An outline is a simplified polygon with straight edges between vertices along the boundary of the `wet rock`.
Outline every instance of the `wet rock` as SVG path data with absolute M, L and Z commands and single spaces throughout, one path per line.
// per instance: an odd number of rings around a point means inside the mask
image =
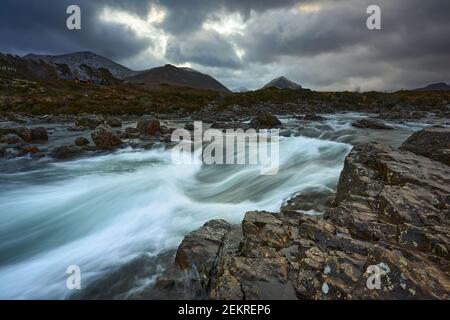
M 47 141 L 48 139 L 48 134 L 47 130 L 43 127 L 36 127 L 38 128 L 34 128 L 30 129 L 31 137 L 32 140 L 37 141 Z
M 404 142 L 401 147 L 402 150 L 406 150 L 444 163 L 450 166 L 450 128 L 438 127 L 432 127 L 430 128 L 426 128 L 415 133 Z
M 104 118 L 100 116 L 96 115 L 85 115 L 77 118 L 75 122 L 75 126 L 80 127 L 86 127 L 92 129 L 93 129 L 100 125 L 104 123 Z
M 22 156 L 29 155 L 33 155 L 41 154 L 41 155 L 42 157 L 41 150 L 38 150 L 40 149 L 36 147 L 31 145 L 26 145 L 21 147 L 19 152 L 18 152 L 17 156 L 21 157 Z
M 75 145 L 78 146 L 82 147 L 90 144 L 89 140 L 83 137 L 77 137 L 74 142 Z
M 112 127 L 122 127 L 122 119 L 118 117 L 115 117 L 111 116 L 106 118 L 106 124 Z
M 137 124 L 137 128 L 141 134 L 146 135 L 155 135 L 160 129 L 160 121 L 149 116 L 145 116 L 139 120 Z
M 130 139 L 137 138 L 138 138 L 140 133 L 140 132 L 137 128 L 127 127 L 125 130 L 125 132 L 127 136 L 127 138 L 132 138 Z
M 66 130 L 70 131 L 79 132 L 88 130 L 88 128 L 81 126 L 74 126 L 70 127 Z
M 191 120 L 190 122 L 189 122 L 184 125 L 184 129 L 191 131 L 193 131 L 195 129 L 194 124 Z
M 91 137 L 95 144 L 99 149 L 107 150 L 111 150 L 116 148 L 122 144 L 122 141 L 118 135 L 110 126 L 106 125 L 100 125 L 91 133 Z
M 266 111 L 259 114 L 258 116 L 251 120 L 250 125 L 250 127 L 257 129 L 263 129 L 276 128 L 282 125 L 278 118 L 271 113 Z
M 25 127 L 16 127 L 12 128 L 0 128 L 0 135 L 15 134 L 19 136 L 22 139 L 27 142 L 30 142 L 32 139 L 32 135 L 29 129 Z
M 125 264 L 118 269 L 112 270 L 104 277 L 98 279 L 79 292 L 70 297 L 71 299 L 94 300 L 141 299 L 156 299 L 160 298 L 152 292 L 149 292 L 149 288 L 142 284 L 149 283 L 149 286 L 153 285 L 151 278 L 160 273 L 169 266 L 173 261 L 174 251 L 167 251 L 155 256 L 145 253 Z
M 310 113 L 306 114 L 302 117 L 303 120 L 310 121 L 323 121 L 327 119 L 323 117 L 322 116 Z
M 383 123 L 382 121 L 374 119 L 362 119 L 352 123 L 352 126 L 358 128 L 372 129 L 389 130 L 393 129 L 392 127 Z
M 5 143 L 9 145 L 19 145 L 24 144 L 24 142 L 22 138 L 21 138 L 16 134 L 6 134 L 0 138 L 0 141 L 1 143 Z
M 25 118 L 18 114 L 11 112 L 10 112 L 6 114 L 6 119 L 13 122 L 20 123 L 25 123 L 28 121 Z
M 54 158 L 62 160 L 71 159 L 81 155 L 82 154 L 84 150 L 80 147 L 71 145 L 63 145 L 65 146 L 60 146 L 53 149 L 50 155 Z
M 192 232 L 186 236 L 178 248 L 175 260 L 175 264 L 182 269 L 194 268 L 201 274 L 207 276 L 213 265 L 224 235 L 231 229 L 231 225 L 223 220 L 213 220 L 208 222 L 201 228 Z

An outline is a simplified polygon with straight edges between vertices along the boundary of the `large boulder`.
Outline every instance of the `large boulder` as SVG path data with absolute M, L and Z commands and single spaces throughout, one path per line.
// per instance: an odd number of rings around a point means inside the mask
M 80 127 L 86 127 L 92 129 L 93 129 L 100 125 L 104 123 L 104 118 L 100 116 L 96 115 L 85 115 L 78 117 L 78 118 L 75 122 L 75 126 Z
M 253 119 L 252 119 L 250 123 L 250 127 L 257 129 L 264 129 L 275 128 L 280 127 L 281 123 L 278 118 L 271 113 L 267 111 L 261 113 Z
M 438 127 L 429 127 L 431 128 L 426 128 L 415 133 L 411 136 L 402 144 L 401 149 L 410 151 L 417 154 L 442 162 L 450 166 L 450 128 Z
M 352 123 L 352 126 L 357 128 L 370 129 L 389 130 L 390 130 L 394 129 L 392 127 L 383 123 L 382 121 L 374 119 L 362 119 L 356 121 Z
M 31 136 L 32 140 L 43 141 L 47 141 L 48 139 L 48 135 L 47 130 L 43 127 L 36 127 L 38 128 L 34 128 L 30 129 Z
M 144 116 L 139 120 L 137 124 L 137 128 L 141 134 L 146 135 L 155 135 L 160 129 L 160 121 L 149 116 Z
M 110 126 L 106 125 L 99 125 L 91 134 L 92 139 L 96 145 L 99 149 L 110 150 L 114 149 L 121 145 L 122 141 L 119 136 Z

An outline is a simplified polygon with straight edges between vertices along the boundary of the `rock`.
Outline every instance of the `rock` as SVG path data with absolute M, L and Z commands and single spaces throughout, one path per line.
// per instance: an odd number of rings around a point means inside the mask
M 188 122 L 184 125 L 184 129 L 191 131 L 193 131 L 195 129 L 194 124 L 191 120 L 190 122 Z
M 450 243 L 450 167 L 422 156 L 374 143 L 356 146 L 347 157 L 339 181 L 335 199 L 322 216 L 310 216 L 291 210 L 285 210 L 280 213 L 248 211 L 242 223 L 242 231 L 224 222 L 212 222 L 188 235 L 179 247 L 175 264 L 170 272 L 160 278 L 158 290 L 163 291 L 175 288 L 184 278 L 173 276 L 193 269 L 199 272 L 189 273 L 189 284 L 196 283 L 195 297 L 217 299 L 450 299 L 449 255 Z M 373 289 L 371 280 L 374 272 L 379 272 L 380 290 Z M 305 207 L 317 205 L 312 202 Z
M 17 127 L 13 128 L 0 128 L 0 135 L 15 134 L 19 136 L 22 139 L 27 142 L 30 142 L 32 139 L 32 135 L 29 129 L 25 127 Z
M 147 116 L 145 116 L 139 120 L 137 124 L 137 128 L 141 134 L 146 135 L 155 135 L 160 129 L 160 121 L 151 117 Z
M 36 127 L 38 128 L 34 128 L 30 129 L 31 137 L 32 140 L 43 141 L 47 141 L 48 139 L 48 135 L 47 130 L 43 127 Z
M 6 116 L 6 119 L 13 122 L 21 123 L 25 123 L 28 121 L 21 116 L 12 112 L 8 112 Z
M 118 269 L 110 273 L 105 277 L 94 281 L 82 290 L 77 290 L 69 299 L 96 300 L 139 300 L 153 298 L 157 300 L 158 296 L 149 296 L 148 291 L 143 284 L 148 283 L 150 279 L 162 269 L 168 268 L 173 261 L 174 255 L 174 251 L 167 251 L 155 256 L 144 253 L 119 267 Z
M 3 136 L 2 136 L 0 140 L 1 143 L 5 143 L 9 145 L 20 145 L 24 144 L 24 142 L 22 138 L 21 138 L 16 134 L 7 134 Z
M 121 145 L 122 141 L 118 135 L 110 126 L 106 125 L 99 125 L 91 134 L 92 139 L 96 145 L 99 149 L 110 150 L 114 149 Z
M 444 163 L 450 166 L 450 128 L 438 127 L 431 127 L 420 130 L 411 136 L 402 144 L 401 149 L 409 151 Z
M 82 154 L 84 150 L 80 147 L 71 145 L 65 145 L 63 146 L 57 147 L 52 150 L 51 155 L 54 158 L 62 160 L 71 159 L 76 157 Z
M 35 155 L 41 153 L 41 152 L 37 147 L 30 145 L 25 145 L 27 146 L 22 146 L 19 152 L 18 152 L 17 156 L 22 157 L 20 156 L 30 155 L 28 154 Z
M 122 119 L 118 117 L 114 117 L 110 116 L 111 117 L 107 117 L 106 121 L 106 125 L 107 124 L 112 127 L 122 127 Z
M 309 113 L 307 114 L 305 114 L 302 118 L 303 120 L 310 121 L 323 121 L 327 119 L 323 117 L 315 114 Z
M 276 116 L 275 116 L 271 113 L 266 111 L 259 114 L 256 118 L 252 119 L 250 123 L 250 127 L 257 129 L 264 129 L 275 128 L 280 127 L 281 123 Z
M 212 268 L 224 235 L 231 229 L 231 225 L 223 220 L 211 220 L 202 227 L 186 236 L 178 248 L 175 259 L 175 264 L 182 269 L 194 268 L 201 274 L 206 277 Z
M 100 116 L 94 115 L 83 115 L 85 116 L 80 116 L 75 122 L 75 126 L 78 127 L 86 127 L 92 129 L 93 129 L 100 125 L 104 123 L 104 118 Z
M 352 126 L 357 128 L 376 129 L 390 130 L 393 129 L 392 127 L 385 124 L 381 121 L 374 119 L 362 119 L 352 123 Z
M 76 146 L 80 146 L 80 147 L 88 145 L 90 143 L 89 140 L 83 137 L 77 137 L 74 142 L 74 143 Z
M 78 132 L 87 130 L 88 129 L 82 126 L 73 126 L 71 127 L 70 127 L 66 130 L 71 131 Z

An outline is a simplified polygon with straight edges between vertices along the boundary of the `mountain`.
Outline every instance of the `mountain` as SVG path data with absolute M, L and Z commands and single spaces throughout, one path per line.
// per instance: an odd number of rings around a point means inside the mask
M 107 58 L 88 51 L 84 52 L 79 52 L 61 55 L 43 55 L 29 54 L 23 57 L 25 59 L 29 59 L 37 61 L 41 60 L 56 65 L 67 65 L 69 68 L 72 74 L 77 75 L 79 79 L 85 80 L 88 78 L 86 74 L 86 69 L 81 66 L 87 66 L 91 68 L 98 69 L 102 68 L 109 70 L 115 78 L 121 79 L 138 73 L 127 68 Z
M 302 87 L 296 83 L 291 81 L 283 76 L 275 79 L 274 79 L 264 86 L 262 89 L 270 88 L 272 87 L 280 89 L 301 89 Z
M 25 58 L 15 55 L 8 54 L 4 55 L 0 53 L 0 70 L 6 72 L 10 77 L 31 80 L 42 80 L 46 81 L 59 80 L 82 80 L 97 84 L 111 84 L 120 82 L 121 81 L 114 77 L 108 69 L 102 67 L 96 68 L 83 64 L 77 65 L 77 70 L 75 74 L 67 64 L 59 63 L 55 63 L 41 59 Z
M 238 87 L 240 88 L 235 88 L 233 91 L 233 92 L 238 93 L 242 93 L 250 91 L 248 88 L 244 87 Z
M 439 82 L 441 83 L 434 83 L 427 86 L 423 88 L 419 88 L 414 90 L 415 91 L 449 91 L 450 89 L 450 85 L 447 84 L 443 82 Z
M 225 86 L 212 77 L 189 68 L 181 68 L 168 64 L 167 65 L 150 69 L 139 73 L 139 74 L 124 78 L 127 82 L 138 84 L 142 84 L 151 87 L 158 87 L 164 84 L 187 87 L 198 89 L 225 92 L 231 92 Z

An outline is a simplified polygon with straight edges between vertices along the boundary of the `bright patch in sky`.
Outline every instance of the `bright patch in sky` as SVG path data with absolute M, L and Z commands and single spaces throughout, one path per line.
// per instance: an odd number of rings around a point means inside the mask
M 99 18 L 106 23 L 114 23 L 123 25 L 129 28 L 140 37 L 149 39 L 154 46 L 153 53 L 157 55 L 165 55 L 167 45 L 168 37 L 162 29 L 157 26 L 159 24 L 163 22 L 166 16 L 166 11 L 163 9 L 153 5 L 148 14 L 147 19 L 143 19 L 137 15 L 121 10 L 105 7 Z
M 224 35 L 243 34 L 245 30 L 245 24 L 242 18 L 239 14 L 223 14 L 217 15 L 206 20 L 203 24 L 203 29 L 208 30 L 213 30 L 220 34 Z
M 309 13 L 317 12 L 321 10 L 321 6 L 318 4 L 313 3 L 310 3 L 306 4 L 301 4 L 297 7 L 299 11 Z

